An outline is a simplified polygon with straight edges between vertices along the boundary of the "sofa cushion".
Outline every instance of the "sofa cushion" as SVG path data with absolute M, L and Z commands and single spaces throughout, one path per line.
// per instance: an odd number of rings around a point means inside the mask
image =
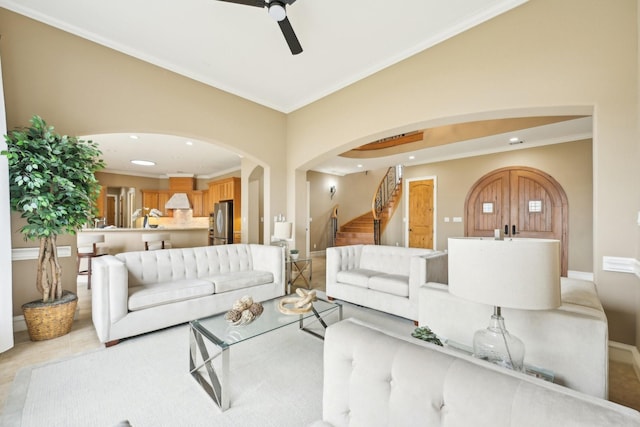
M 215 293 L 222 293 L 248 287 L 271 283 L 274 281 L 273 274 L 269 272 L 252 270 L 253 271 L 245 271 L 213 275 L 208 277 L 207 280 L 210 280 L 215 285 Z
M 131 287 L 129 289 L 128 310 L 134 311 L 175 302 L 180 301 L 198 298 L 204 296 L 214 294 L 214 286 L 212 282 L 206 280 L 196 279 L 186 279 L 172 282 L 154 284 Z
M 409 297 L 409 277 L 404 275 L 383 274 L 371 277 L 368 286 L 370 289 L 402 297 Z
M 339 271 L 336 276 L 337 282 L 361 287 L 368 288 L 368 284 L 371 277 L 384 274 L 383 272 L 366 269 L 353 269 L 351 270 Z

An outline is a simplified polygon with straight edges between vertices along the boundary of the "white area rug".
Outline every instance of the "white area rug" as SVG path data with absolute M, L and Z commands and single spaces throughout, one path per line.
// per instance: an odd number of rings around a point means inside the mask
M 189 374 L 189 330 L 187 324 L 127 340 L 114 347 L 101 349 L 70 358 L 23 369 L 17 375 L 3 413 L 3 427 L 72 427 L 111 426 L 128 419 L 134 427 L 188 426 L 263 427 L 302 427 L 322 417 L 322 341 L 297 329 L 297 325 L 291 325 L 233 346 L 230 350 L 231 407 L 223 413 Z M 354 317 L 400 334 L 410 334 L 414 327 L 411 321 L 344 303 L 344 318 Z M 332 315 L 327 323 L 335 323 L 338 315 Z

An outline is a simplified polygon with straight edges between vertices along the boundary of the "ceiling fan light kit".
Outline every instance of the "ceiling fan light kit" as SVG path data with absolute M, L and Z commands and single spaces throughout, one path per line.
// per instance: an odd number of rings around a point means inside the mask
M 232 3 L 263 8 L 267 8 L 268 13 L 279 25 L 285 39 L 293 55 L 297 55 L 303 51 L 300 43 L 288 19 L 286 12 L 286 6 L 291 5 L 297 0 L 272 0 L 268 2 L 261 0 L 218 0 Z
M 270 1 L 268 8 L 270 16 L 276 21 L 279 22 L 283 20 L 287 17 L 285 7 L 281 2 L 277 1 Z

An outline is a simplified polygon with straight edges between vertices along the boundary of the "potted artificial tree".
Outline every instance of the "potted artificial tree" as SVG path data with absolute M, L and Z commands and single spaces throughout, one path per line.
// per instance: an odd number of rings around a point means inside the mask
M 62 290 L 62 269 L 58 260 L 56 239 L 59 234 L 73 234 L 84 225 L 90 222 L 97 212 L 95 202 L 101 190 L 94 173 L 104 167 L 97 144 L 72 137 L 59 135 L 38 116 L 33 116 L 30 121 L 32 126 L 15 130 L 4 136 L 8 147 L 0 153 L 8 158 L 10 201 L 11 209 L 19 213 L 27 222 L 20 230 L 26 240 L 39 240 L 39 253 L 37 264 L 36 288 L 42 296 L 41 300 L 30 302 L 22 306 L 31 340 L 44 340 L 64 335 L 70 331 L 78 298 L 74 293 Z

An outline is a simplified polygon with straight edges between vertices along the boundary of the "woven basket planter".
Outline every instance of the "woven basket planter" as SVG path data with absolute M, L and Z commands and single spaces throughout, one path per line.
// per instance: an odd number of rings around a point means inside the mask
M 78 300 L 77 295 L 68 291 L 64 291 L 61 298 L 52 303 L 44 303 L 41 301 L 34 301 L 24 304 L 22 308 L 31 341 L 37 341 L 46 340 L 62 336 L 69 333 L 71 329 Z

